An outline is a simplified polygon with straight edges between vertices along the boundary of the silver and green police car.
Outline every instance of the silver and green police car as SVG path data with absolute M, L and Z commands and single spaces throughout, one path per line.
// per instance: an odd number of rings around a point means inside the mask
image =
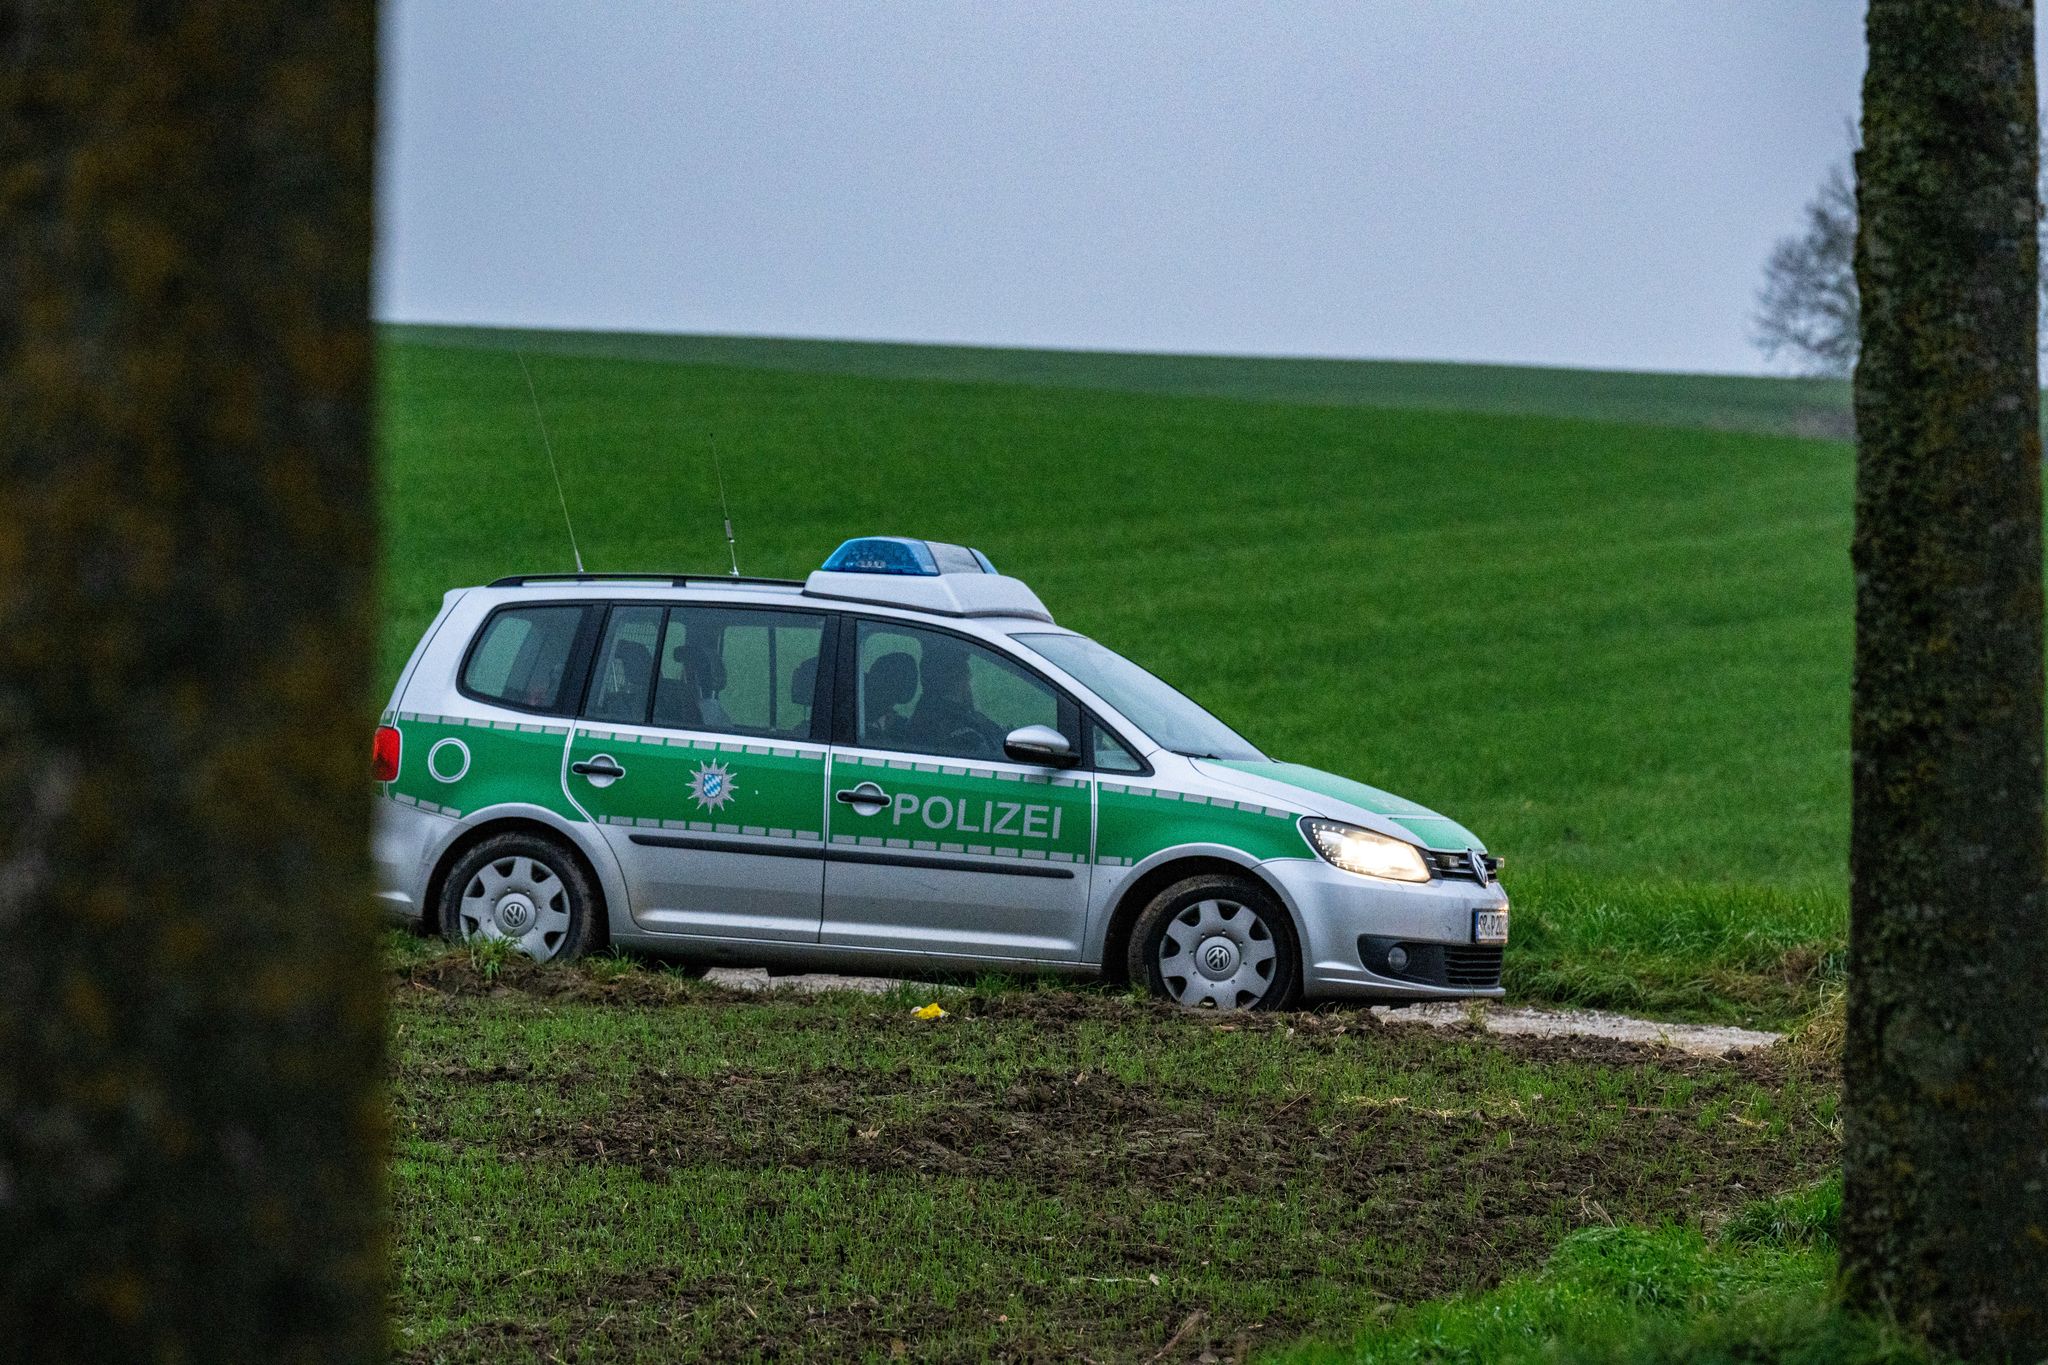
M 1409 1000 L 1497 995 L 1509 914 L 1494 858 L 1456 821 L 1362 783 L 1270 758 L 1184 695 L 1102 644 L 1057 625 L 1035 593 L 969 548 L 890 536 L 848 540 L 807 581 L 591 574 L 520 576 L 450 593 L 406 665 L 374 741 L 379 893 L 389 908 L 453 939 L 504 939 L 537 959 L 569 959 L 611 943 L 695 962 L 894 973 L 990 968 L 1101 974 L 1199 1008 L 1276 1008 L 1318 996 Z

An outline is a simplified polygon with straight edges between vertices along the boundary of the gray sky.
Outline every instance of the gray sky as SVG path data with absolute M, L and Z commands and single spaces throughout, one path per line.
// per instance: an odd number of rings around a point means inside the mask
M 1852 0 L 1558 0 L 1209 3 L 613 0 L 388 0 L 379 310 L 385 319 L 1154 350 L 1505 361 L 1621 368 L 1760 370 L 1748 325 L 1760 264 L 1845 144 L 1863 65 L 1862 6 Z

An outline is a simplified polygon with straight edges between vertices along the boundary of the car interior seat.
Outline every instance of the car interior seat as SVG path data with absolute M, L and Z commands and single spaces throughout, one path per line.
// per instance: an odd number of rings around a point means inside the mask
M 698 709 L 702 723 L 715 728 L 724 729 L 731 724 L 719 697 L 727 681 L 727 669 L 721 657 L 704 645 L 687 643 L 678 646 L 673 653 L 674 660 L 680 665 L 685 684 L 684 690 Z
M 706 646 L 682 643 L 672 651 L 672 660 L 680 666 L 682 672 L 692 685 L 696 697 L 708 699 L 717 697 L 727 682 L 727 672 L 723 661 Z
M 696 688 L 686 662 L 686 646 L 678 645 L 669 652 L 669 662 L 674 666 L 672 672 L 666 671 L 657 684 L 652 724 L 686 728 L 701 725 L 703 718 Z
M 919 673 L 916 661 L 908 652 L 898 651 L 880 656 L 868 668 L 865 679 L 863 703 L 863 739 L 891 738 L 901 726 L 902 719 L 896 708 L 910 701 L 917 692 Z
M 592 711 L 608 720 L 641 723 L 646 713 L 647 694 L 652 680 L 654 654 L 650 648 L 635 641 L 621 641 L 615 646 L 606 670 L 600 702 Z
M 788 700 L 808 713 L 814 702 L 818 669 L 818 658 L 814 656 L 798 663 L 792 673 Z

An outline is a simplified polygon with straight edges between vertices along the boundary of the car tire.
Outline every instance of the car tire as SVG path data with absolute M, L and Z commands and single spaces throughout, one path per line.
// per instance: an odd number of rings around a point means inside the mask
M 443 888 L 439 917 L 444 936 L 456 944 L 475 939 L 506 941 L 536 961 L 569 962 L 602 945 L 604 936 L 596 894 L 579 860 L 559 841 L 531 834 L 508 833 L 488 838 L 465 854 L 450 871 Z
M 1300 997 L 1300 961 L 1294 930 L 1285 910 L 1264 887 L 1247 877 L 1203 874 L 1168 886 L 1143 909 L 1133 927 L 1126 954 L 1130 981 L 1146 983 L 1152 994 L 1190 1008 L 1277 1010 L 1293 1007 Z

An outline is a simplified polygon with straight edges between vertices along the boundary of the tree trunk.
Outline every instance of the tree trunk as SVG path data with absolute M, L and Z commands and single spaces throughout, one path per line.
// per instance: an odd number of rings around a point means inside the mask
M 54 1361 L 369 1361 L 385 1353 L 380 988 L 366 862 L 375 518 L 369 470 L 374 0 L 0 0 L 0 988 L 0 1359 Z
M 1854 558 L 1858 586 L 1852 733 L 1851 950 L 1846 1058 L 1844 1272 L 1852 1303 L 1893 1312 L 1941 1346 L 1974 1356 L 2042 1357 L 2048 1342 L 2048 980 L 2044 889 L 2042 508 L 2036 355 L 2036 107 L 2032 5 L 2025 0 L 1871 0 L 1859 180 L 1862 351 L 1854 382 L 1859 450 Z

